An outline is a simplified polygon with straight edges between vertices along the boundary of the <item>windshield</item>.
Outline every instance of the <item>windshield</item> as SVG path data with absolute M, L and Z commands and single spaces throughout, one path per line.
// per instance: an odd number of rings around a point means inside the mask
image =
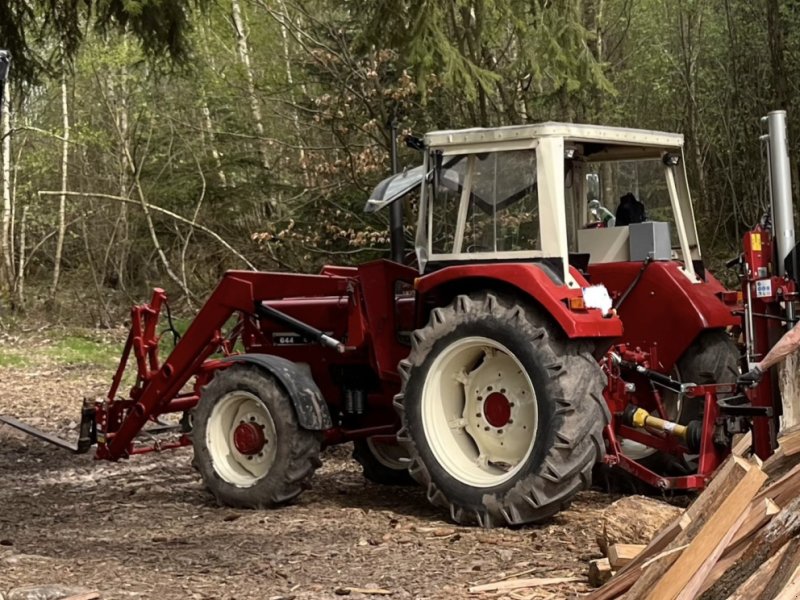
M 579 200 L 584 208 L 588 223 L 603 221 L 609 226 L 622 226 L 644 220 L 669 222 L 672 247 L 678 247 L 678 241 L 673 212 L 666 180 L 664 166 L 660 158 L 640 160 L 594 162 L 586 164 L 586 180 L 583 192 L 584 197 Z M 576 185 L 575 192 L 580 189 Z
M 436 170 L 431 201 L 431 249 L 433 254 L 446 254 L 496 252 L 540 249 L 535 151 L 530 150 L 520 151 L 494 152 L 443 158 L 441 168 Z

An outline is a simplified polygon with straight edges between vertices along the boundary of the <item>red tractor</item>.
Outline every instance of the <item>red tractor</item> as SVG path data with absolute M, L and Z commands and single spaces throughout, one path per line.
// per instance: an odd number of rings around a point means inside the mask
M 733 434 L 753 429 L 755 449 L 764 457 L 773 450 L 777 414 L 771 389 L 758 388 L 749 398 L 735 390 L 742 360 L 731 333 L 745 323 L 749 359 L 763 352 L 781 324 L 780 305 L 794 298 L 793 280 L 770 270 L 772 242 L 766 227 L 751 234 L 744 260 L 744 290 L 755 290 L 763 306 L 744 305 L 703 267 L 684 165 L 682 135 L 622 128 L 544 122 L 536 125 L 428 133 L 420 142 L 423 165 L 382 181 L 367 204 L 368 213 L 392 204 L 393 260 L 379 260 L 356 267 L 327 266 L 317 275 L 228 271 L 166 360 L 159 360 L 157 322 L 167 296 L 157 288 L 150 303 L 133 308 L 130 332 L 119 369 L 105 398 L 85 402 L 78 452 L 96 446 L 96 458 L 113 460 L 191 444 L 201 478 L 220 503 L 240 507 L 272 507 L 291 501 L 309 484 L 323 447 L 350 441 L 368 479 L 395 484 L 412 478 L 425 487 L 429 501 L 448 510 L 453 521 L 489 526 L 543 521 L 565 507 L 590 482 L 597 463 L 620 469 L 661 489 L 701 489 L 730 449 Z M 617 211 L 616 224 L 599 202 L 599 190 L 631 192 L 650 214 L 647 220 Z M 414 259 L 403 261 L 400 202 L 417 193 L 419 209 Z M 145 442 L 139 434 L 160 430 L 159 418 L 167 413 L 183 414 L 180 431 L 171 438 Z M 119 392 L 128 359 L 136 365 L 136 382 L 126 395 Z

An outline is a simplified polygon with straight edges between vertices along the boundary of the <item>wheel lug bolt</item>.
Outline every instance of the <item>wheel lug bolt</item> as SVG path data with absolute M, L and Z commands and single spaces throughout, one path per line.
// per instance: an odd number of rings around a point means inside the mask
M 255 422 L 256 420 L 257 419 L 253 416 L 251 416 L 250 419 L 251 422 Z
M 481 416 L 481 414 L 480 413 L 476 413 L 475 417 L 476 416 L 478 418 L 482 417 Z
M 485 426 L 484 429 L 485 431 L 489 431 L 490 429 L 490 427 L 489 426 Z
M 506 389 L 505 388 L 501 388 L 500 393 L 504 394 L 506 393 Z
M 491 391 L 489 392 L 493 391 L 493 387 L 492 386 L 488 386 L 487 389 L 487 391 Z
M 509 426 L 511 424 L 513 424 L 513 419 L 509 419 L 508 422 Z
M 503 429 L 499 429 L 497 432 L 498 434 L 502 434 L 503 433 Z
M 483 400 L 483 397 L 482 396 L 478 396 L 477 398 L 477 402 L 478 400 L 479 402 Z

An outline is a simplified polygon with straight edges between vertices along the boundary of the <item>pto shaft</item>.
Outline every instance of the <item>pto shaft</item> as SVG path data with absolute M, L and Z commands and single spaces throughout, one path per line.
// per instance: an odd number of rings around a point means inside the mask
M 662 419 L 654 416 L 644 409 L 629 403 L 622 415 L 622 422 L 630 427 L 645 428 L 666 433 L 681 440 L 691 452 L 699 452 L 702 438 L 702 421 L 692 421 L 685 425 Z

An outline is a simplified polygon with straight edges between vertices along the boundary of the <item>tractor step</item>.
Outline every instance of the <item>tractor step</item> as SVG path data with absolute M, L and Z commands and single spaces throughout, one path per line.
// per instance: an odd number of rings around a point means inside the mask
M 77 442 L 73 443 L 53 434 L 41 430 L 13 417 L 0 415 L 0 422 L 53 445 L 77 454 L 87 453 L 96 442 L 96 427 L 94 402 L 87 398 L 84 402 L 81 414 L 79 436 Z

